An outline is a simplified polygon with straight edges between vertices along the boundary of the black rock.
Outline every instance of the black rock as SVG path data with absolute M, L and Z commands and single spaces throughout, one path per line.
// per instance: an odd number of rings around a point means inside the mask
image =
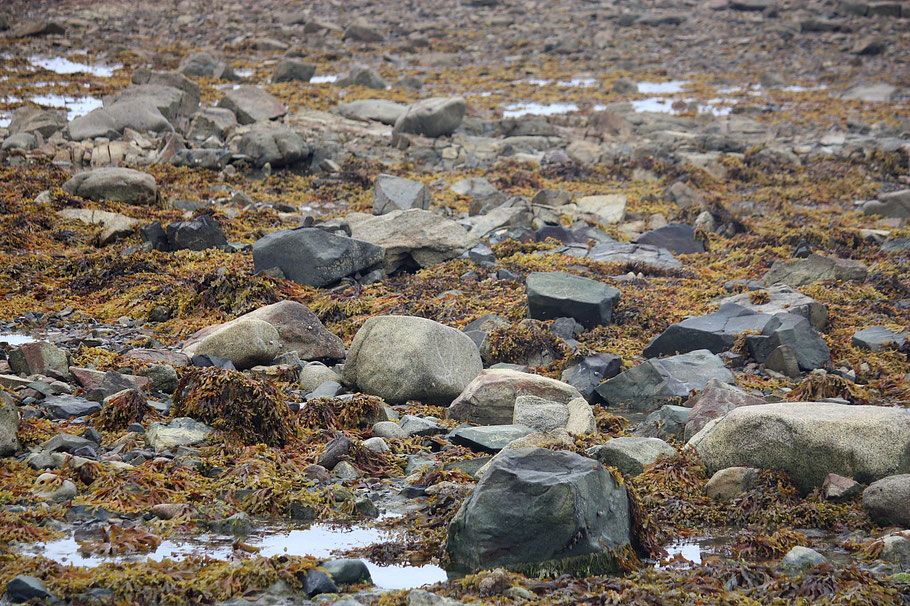
M 584 327 L 573 318 L 562 317 L 564 318 L 556 318 L 548 328 L 549 331 L 562 339 L 566 340 L 573 339 L 584 331 Z
M 332 469 L 340 462 L 346 459 L 354 444 L 351 439 L 342 435 L 331 440 L 326 444 L 324 453 L 318 458 L 317 463 L 327 469 Z
M 66 419 L 84 416 L 100 412 L 101 408 L 100 404 L 81 397 L 69 395 L 58 395 L 47 398 L 41 402 L 41 406 L 47 410 L 50 417 L 56 419 Z
M 325 569 L 337 585 L 347 585 L 365 583 L 371 582 L 371 575 L 365 563 L 359 559 L 341 559 L 325 561 L 320 566 Z
M 577 389 L 590 403 L 598 399 L 595 389 L 602 382 L 619 374 L 622 369 L 622 360 L 620 356 L 604 353 L 598 353 L 584 358 L 576 364 L 565 369 L 562 374 L 561 380 Z
M 227 240 L 219 223 L 206 214 L 191 220 L 175 222 L 168 225 L 166 229 L 169 250 L 181 250 L 185 249 L 198 251 L 210 248 L 219 248 L 227 245 Z
M 530 317 L 534 319 L 545 320 L 568 316 L 574 318 L 587 327 L 610 323 L 612 316 L 612 308 L 619 299 L 620 291 L 597 281 L 562 272 L 534 272 L 527 277 L 526 284 Z
M 20 603 L 27 602 L 31 600 L 52 601 L 56 601 L 56 597 L 50 593 L 41 580 L 32 576 L 26 575 L 19 575 L 8 581 L 6 589 L 6 598 L 11 603 Z
M 326 572 L 314 569 L 307 570 L 303 589 L 308 597 L 313 597 L 320 594 L 331 593 L 338 593 L 338 588 Z
M 140 235 L 143 241 L 151 245 L 153 249 L 162 251 L 167 249 L 168 243 L 166 232 L 159 221 L 154 222 L 140 227 Z
M 689 254 L 705 252 L 705 246 L 702 241 L 695 239 L 695 229 L 689 225 L 677 223 L 673 223 L 645 233 L 636 238 L 633 242 L 637 244 L 645 244 L 663 248 L 677 254 Z

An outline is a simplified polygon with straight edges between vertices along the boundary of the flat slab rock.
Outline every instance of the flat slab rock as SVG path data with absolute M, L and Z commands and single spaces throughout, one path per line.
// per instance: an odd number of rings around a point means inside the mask
M 562 272 L 533 272 L 527 277 L 526 286 L 530 318 L 546 320 L 562 317 L 571 317 L 587 327 L 611 323 L 613 306 L 620 299 L 620 291 L 595 280 Z
M 483 452 L 494 453 L 500 451 L 513 441 L 533 433 L 535 431 L 523 425 L 505 425 L 482 426 L 478 427 L 464 426 L 452 430 L 447 436 L 448 440 L 457 445 L 465 446 L 477 452 Z
M 589 250 L 586 246 L 575 245 L 559 247 L 549 252 L 590 259 L 607 263 L 635 263 L 662 269 L 676 269 L 682 267 L 682 263 L 668 250 L 645 244 L 637 244 L 618 242 L 607 242 L 596 245 Z

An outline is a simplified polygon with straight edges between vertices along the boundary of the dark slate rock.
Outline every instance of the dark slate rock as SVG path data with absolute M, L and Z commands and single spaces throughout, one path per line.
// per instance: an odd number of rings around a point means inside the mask
M 73 453 L 80 448 L 89 447 L 94 449 L 98 448 L 98 443 L 86 438 L 69 434 L 60 433 L 45 442 L 42 446 L 47 452 L 60 452 Z
M 573 318 L 565 317 L 557 318 L 548 326 L 548 330 L 562 339 L 567 340 L 572 339 L 584 332 L 584 327 Z
M 534 432 L 534 430 L 522 425 L 493 425 L 491 426 L 462 426 L 453 430 L 447 435 L 447 439 L 454 444 L 468 447 L 477 452 L 497 453 L 511 442 Z
M 209 248 L 219 248 L 227 245 L 227 240 L 219 223 L 206 214 L 191 220 L 175 222 L 167 225 L 166 232 L 170 250 L 189 250 L 200 251 Z
M 526 281 L 530 318 L 544 320 L 568 316 L 574 318 L 587 327 L 610 323 L 612 316 L 612 308 L 620 298 L 620 291 L 597 281 L 562 272 L 534 272 L 529 275 Z
M 619 374 L 622 368 L 622 357 L 611 354 L 599 353 L 584 358 L 578 363 L 565 369 L 562 374 L 561 380 L 577 389 L 590 403 L 597 399 L 595 388 L 602 382 Z
M 787 346 L 792 349 L 800 369 L 807 371 L 824 367 L 830 362 L 830 351 L 825 341 L 811 326 L 808 320 L 804 317 L 792 314 L 775 314 L 772 322 L 766 325 L 761 335 L 748 335 L 745 340 L 751 355 L 758 363 L 764 363 L 776 349 L 782 346 Z
M 686 424 L 692 409 L 682 406 L 666 405 L 652 413 L 644 420 L 634 432 L 634 436 L 653 437 L 664 439 L 671 437 L 679 441 L 683 440 Z
M 370 573 L 365 563 L 359 559 L 339 559 L 322 562 L 321 566 L 329 574 L 336 585 L 347 585 L 365 583 L 371 583 L 372 581 Z
M 338 588 L 326 572 L 315 569 L 307 570 L 303 590 L 309 598 L 317 595 L 338 592 Z
M 695 239 L 695 229 L 689 225 L 678 223 L 672 223 L 663 227 L 644 233 L 635 239 L 633 243 L 650 245 L 665 249 L 676 254 L 689 254 L 706 252 L 704 242 Z
M 643 351 L 644 356 L 650 358 L 704 349 L 717 353 L 730 349 L 744 331 L 761 331 L 773 321 L 773 316 L 755 312 L 735 304 L 724 304 L 717 312 L 699 317 L 689 318 L 667 328 L 664 332 L 653 339 Z
M 216 367 L 231 370 L 237 370 L 233 364 L 229 359 L 209 354 L 194 355 L 190 360 L 193 366 L 200 367 Z
M 316 389 L 306 395 L 306 400 L 322 398 L 333 398 L 343 392 L 343 388 L 340 383 L 333 381 L 325 381 L 319 385 Z
M 45 399 L 41 404 L 48 412 L 52 419 L 66 419 L 84 416 L 100 412 L 101 408 L 100 404 L 80 397 L 68 395 L 58 395 Z
M 852 340 L 852 344 L 856 347 L 873 351 L 880 351 L 885 348 L 891 347 L 900 348 L 907 340 L 906 333 L 897 333 L 889 330 L 882 326 L 872 326 L 859 331 L 854 334 Z
M 8 581 L 6 589 L 6 598 L 11 603 L 21 603 L 33 600 L 46 601 L 56 601 L 56 597 L 49 591 L 41 580 L 35 577 L 27 575 L 19 575 Z
M 162 251 L 167 249 L 168 242 L 166 233 L 160 222 L 155 221 L 147 225 L 140 227 L 140 235 L 143 241 L 151 245 L 152 249 Z
M 353 441 L 348 437 L 341 435 L 329 441 L 326 445 L 323 454 L 318 457 L 317 464 L 327 469 L 333 469 L 340 461 L 345 460 L 353 447 Z
M 597 462 L 574 453 L 537 448 L 507 449 L 495 457 L 487 471 L 450 523 L 446 548 L 456 571 L 473 571 L 501 566 L 554 577 L 565 571 L 569 561 L 574 573 L 592 574 L 616 570 L 616 563 L 608 553 L 630 543 L 630 516 L 626 490 Z
M 343 278 L 369 269 L 383 262 L 383 249 L 374 244 L 333 234 L 316 228 L 301 228 L 292 230 L 280 230 L 267 235 L 256 242 L 253 247 L 254 270 L 258 272 L 274 268 L 280 269 L 286 278 L 301 284 L 318 287 L 328 286 Z

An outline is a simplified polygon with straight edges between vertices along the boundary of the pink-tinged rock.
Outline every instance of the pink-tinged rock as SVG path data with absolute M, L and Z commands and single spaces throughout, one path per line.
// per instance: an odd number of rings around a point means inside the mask
M 70 372 L 80 386 L 86 390 L 96 389 L 102 386 L 106 373 L 105 372 L 87 368 L 77 367 L 71 367 Z M 147 391 L 150 383 L 150 379 L 142 376 L 130 375 L 125 374 L 121 376 L 128 381 L 134 384 L 136 389 Z
M 124 355 L 128 358 L 153 364 L 167 364 L 176 367 L 183 367 L 189 365 L 189 358 L 183 353 L 176 351 L 161 349 L 147 349 L 137 348 L 129 351 Z
M 66 352 L 50 343 L 40 341 L 24 344 L 10 352 L 9 363 L 13 372 L 24 375 L 38 374 L 55 377 L 68 377 L 68 357 Z
M 839 502 L 848 500 L 862 493 L 862 485 L 852 479 L 833 473 L 829 473 L 826 477 L 822 486 L 822 491 L 825 499 L 830 501 Z
M 735 408 L 746 406 L 766 404 L 763 399 L 751 395 L 737 387 L 712 379 L 701 393 L 689 399 L 683 406 L 692 408 L 685 426 L 684 439 L 687 441 L 705 426 L 709 421 L 723 416 Z

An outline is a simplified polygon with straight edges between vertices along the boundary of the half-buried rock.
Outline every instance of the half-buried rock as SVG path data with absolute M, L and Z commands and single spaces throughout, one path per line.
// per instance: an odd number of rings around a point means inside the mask
M 585 576 L 619 570 L 615 553 L 630 546 L 631 523 L 626 491 L 600 463 L 571 452 L 534 448 L 506 449 L 494 458 L 488 470 L 456 514 L 450 525 L 446 549 L 456 570 L 469 572 L 501 566 L 530 575 L 555 577 L 564 573 Z
M 237 369 L 245 369 L 262 364 L 270 364 L 279 353 L 281 345 L 281 341 L 278 331 L 270 324 L 260 319 L 241 319 L 222 327 L 197 343 L 193 350 L 193 355 L 210 355 L 229 359 Z
M 126 168 L 112 167 L 107 167 L 77 174 L 63 184 L 63 190 L 70 194 L 97 201 L 116 201 L 136 204 L 141 203 L 151 203 L 157 201 L 157 187 L 154 177 L 146 173 Z
M 401 403 L 412 400 L 445 405 L 450 404 L 482 370 L 482 362 L 478 351 L 470 337 L 455 329 L 424 318 L 400 316 L 380 316 L 368 319 L 356 334 L 348 354 L 343 373 L 343 382 L 362 392 L 379 396 L 391 403 Z
M 464 116 L 466 108 L 465 100 L 459 96 L 451 98 L 431 98 L 423 100 L 410 106 L 397 120 L 394 127 L 394 133 L 412 133 L 434 138 L 449 134 L 460 126 Z
M 612 310 L 620 296 L 620 291 L 594 280 L 562 272 L 534 272 L 529 275 L 526 282 L 530 318 L 541 320 L 555 319 L 561 317 L 572 317 L 588 328 L 598 325 L 607 324 L 612 320 Z

